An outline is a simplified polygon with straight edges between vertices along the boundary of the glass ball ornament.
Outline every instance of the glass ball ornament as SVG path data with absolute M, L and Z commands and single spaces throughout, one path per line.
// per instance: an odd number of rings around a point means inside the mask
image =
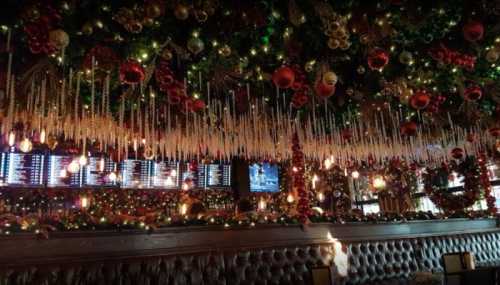
M 414 61 L 412 53 L 411 53 L 407 51 L 402 51 L 399 56 L 399 60 L 402 64 L 409 65 L 413 64 Z
M 361 75 L 365 73 L 366 72 L 366 68 L 362 65 L 360 65 L 359 67 L 358 65 L 357 72 L 357 73 Z
M 329 85 L 335 85 L 337 83 L 338 79 L 337 75 L 332 71 L 327 71 L 323 76 L 323 83 Z
M 174 16 L 179 20 L 186 20 L 189 16 L 189 8 L 186 6 L 182 4 L 178 4 L 175 8 L 174 12 Z
M 66 48 L 69 44 L 70 40 L 68 35 L 64 30 L 60 29 L 56 29 L 49 32 L 49 41 L 56 49 L 60 50 Z
M 497 61 L 499 59 L 500 55 L 500 54 L 497 50 L 493 48 L 493 49 L 488 50 L 488 51 L 485 56 L 485 58 L 489 63 L 493 63 Z
M 204 43 L 201 39 L 197 37 L 194 37 L 190 39 L 187 44 L 187 47 L 189 51 L 196 55 L 203 51 L 205 47 Z

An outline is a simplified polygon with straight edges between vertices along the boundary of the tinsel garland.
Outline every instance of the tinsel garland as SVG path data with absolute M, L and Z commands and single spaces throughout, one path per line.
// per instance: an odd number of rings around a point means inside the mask
M 305 170 L 304 161 L 304 155 L 301 148 L 299 138 L 296 132 L 292 139 L 292 157 L 293 187 L 297 190 L 298 200 L 297 209 L 300 222 L 304 224 L 309 221 L 309 216 L 311 212 L 309 201 L 309 194 L 305 187 L 304 174 Z
M 488 171 L 486 163 L 487 162 L 487 158 L 485 153 L 480 151 L 479 155 L 478 162 L 480 170 L 480 176 L 481 184 L 484 190 L 484 195 L 489 213 L 493 214 L 497 214 L 497 209 L 495 205 L 496 200 L 494 196 L 492 195 L 491 194 L 492 189 Z

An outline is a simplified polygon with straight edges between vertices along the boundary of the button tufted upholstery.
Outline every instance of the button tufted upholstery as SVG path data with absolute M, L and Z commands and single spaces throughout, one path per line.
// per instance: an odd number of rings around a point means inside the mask
M 230 250 L 173 256 L 161 256 L 120 261 L 112 260 L 104 262 L 32 266 L 27 268 L 0 269 L 0 284 L 18 285 L 31 284 L 73 284 L 77 285 L 96 284 L 131 285 L 135 284 L 208 285 L 258 285 L 311 284 L 309 269 L 314 266 L 331 266 L 334 273 L 339 265 L 335 250 L 346 251 L 348 267 L 347 276 L 336 276 L 339 282 L 334 284 L 405 284 L 412 274 L 418 271 L 442 271 L 441 256 L 444 252 L 473 251 L 478 265 L 500 265 L 500 232 L 470 234 L 372 241 L 362 241 L 344 242 L 341 250 L 331 244 L 307 245 L 292 247 Z

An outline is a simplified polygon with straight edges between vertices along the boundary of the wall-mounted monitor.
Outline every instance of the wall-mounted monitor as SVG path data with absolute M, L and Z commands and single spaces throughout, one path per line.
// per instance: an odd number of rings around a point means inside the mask
M 38 186 L 43 185 L 44 159 L 44 155 L 39 154 L 35 154 L 17 153 L 11 152 L 5 154 L 5 181 L 8 185 L 19 186 Z
M 72 156 L 56 155 L 49 155 L 48 172 L 48 178 L 47 187 L 78 187 L 82 185 L 82 169 L 78 163 L 78 170 L 73 172 L 73 173 L 68 169 L 70 165 L 76 159 Z
M 150 188 L 151 166 L 152 161 L 146 160 L 135 160 L 129 159 L 121 162 L 121 186 L 125 188 Z
M 257 164 L 249 165 L 250 191 L 251 192 L 279 192 L 279 172 L 278 165 L 275 165 L 267 163 Z
M 179 187 L 179 163 L 174 161 L 162 161 L 153 163 L 152 180 L 152 187 L 157 188 L 174 189 Z
M 85 166 L 84 173 L 85 174 L 84 185 L 89 186 L 95 186 L 99 187 L 112 186 L 116 185 L 116 179 L 111 179 L 110 175 L 115 169 L 115 164 L 112 160 L 107 157 L 89 157 L 87 165 Z
M 206 164 L 207 183 L 206 184 L 208 188 L 225 188 L 231 186 L 231 165 L 227 164 Z

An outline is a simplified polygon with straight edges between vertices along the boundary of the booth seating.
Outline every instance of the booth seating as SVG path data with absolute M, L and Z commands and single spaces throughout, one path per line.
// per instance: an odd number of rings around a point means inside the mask
M 254 284 L 312 284 L 312 268 L 330 266 L 334 284 L 409 284 L 416 272 L 443 272 L 441 257 L 444 253 L 469 251 L 475 255 L 477 267 L 500 265 L 500 232 L 493 221 L 458 221 L 376 225 L 315 225 L 306 230 L 296 226 L 257 227 L 243 230 L 228 230 L 208 228 L 202 230 L 184 229 L 173 229 L 151 234 L 94 234 L 88 233 L 83 236 L 67 234 L 56 235 L 47 240 L 12 237 L 8 239 L 0 238 L 0 246 L 3 254 L 0 258 L 0 284 L 76 284 L 80 285 L 91 284 L 170 284 L 174 285 L 217 284 L 233 285 Z M 460 235 L 456 231 L 428 233 L 431 226 L 437 230 L 450 227 L 457 228 L 468 226 L 471 230 L 467 232 L 460 228 Z M 425 225 L 427 233 L 414 234 Z M 415 233 L 410 235 L 394 234 L 409 230 Z M 331 234 L 335 240 L 327 236 Z

